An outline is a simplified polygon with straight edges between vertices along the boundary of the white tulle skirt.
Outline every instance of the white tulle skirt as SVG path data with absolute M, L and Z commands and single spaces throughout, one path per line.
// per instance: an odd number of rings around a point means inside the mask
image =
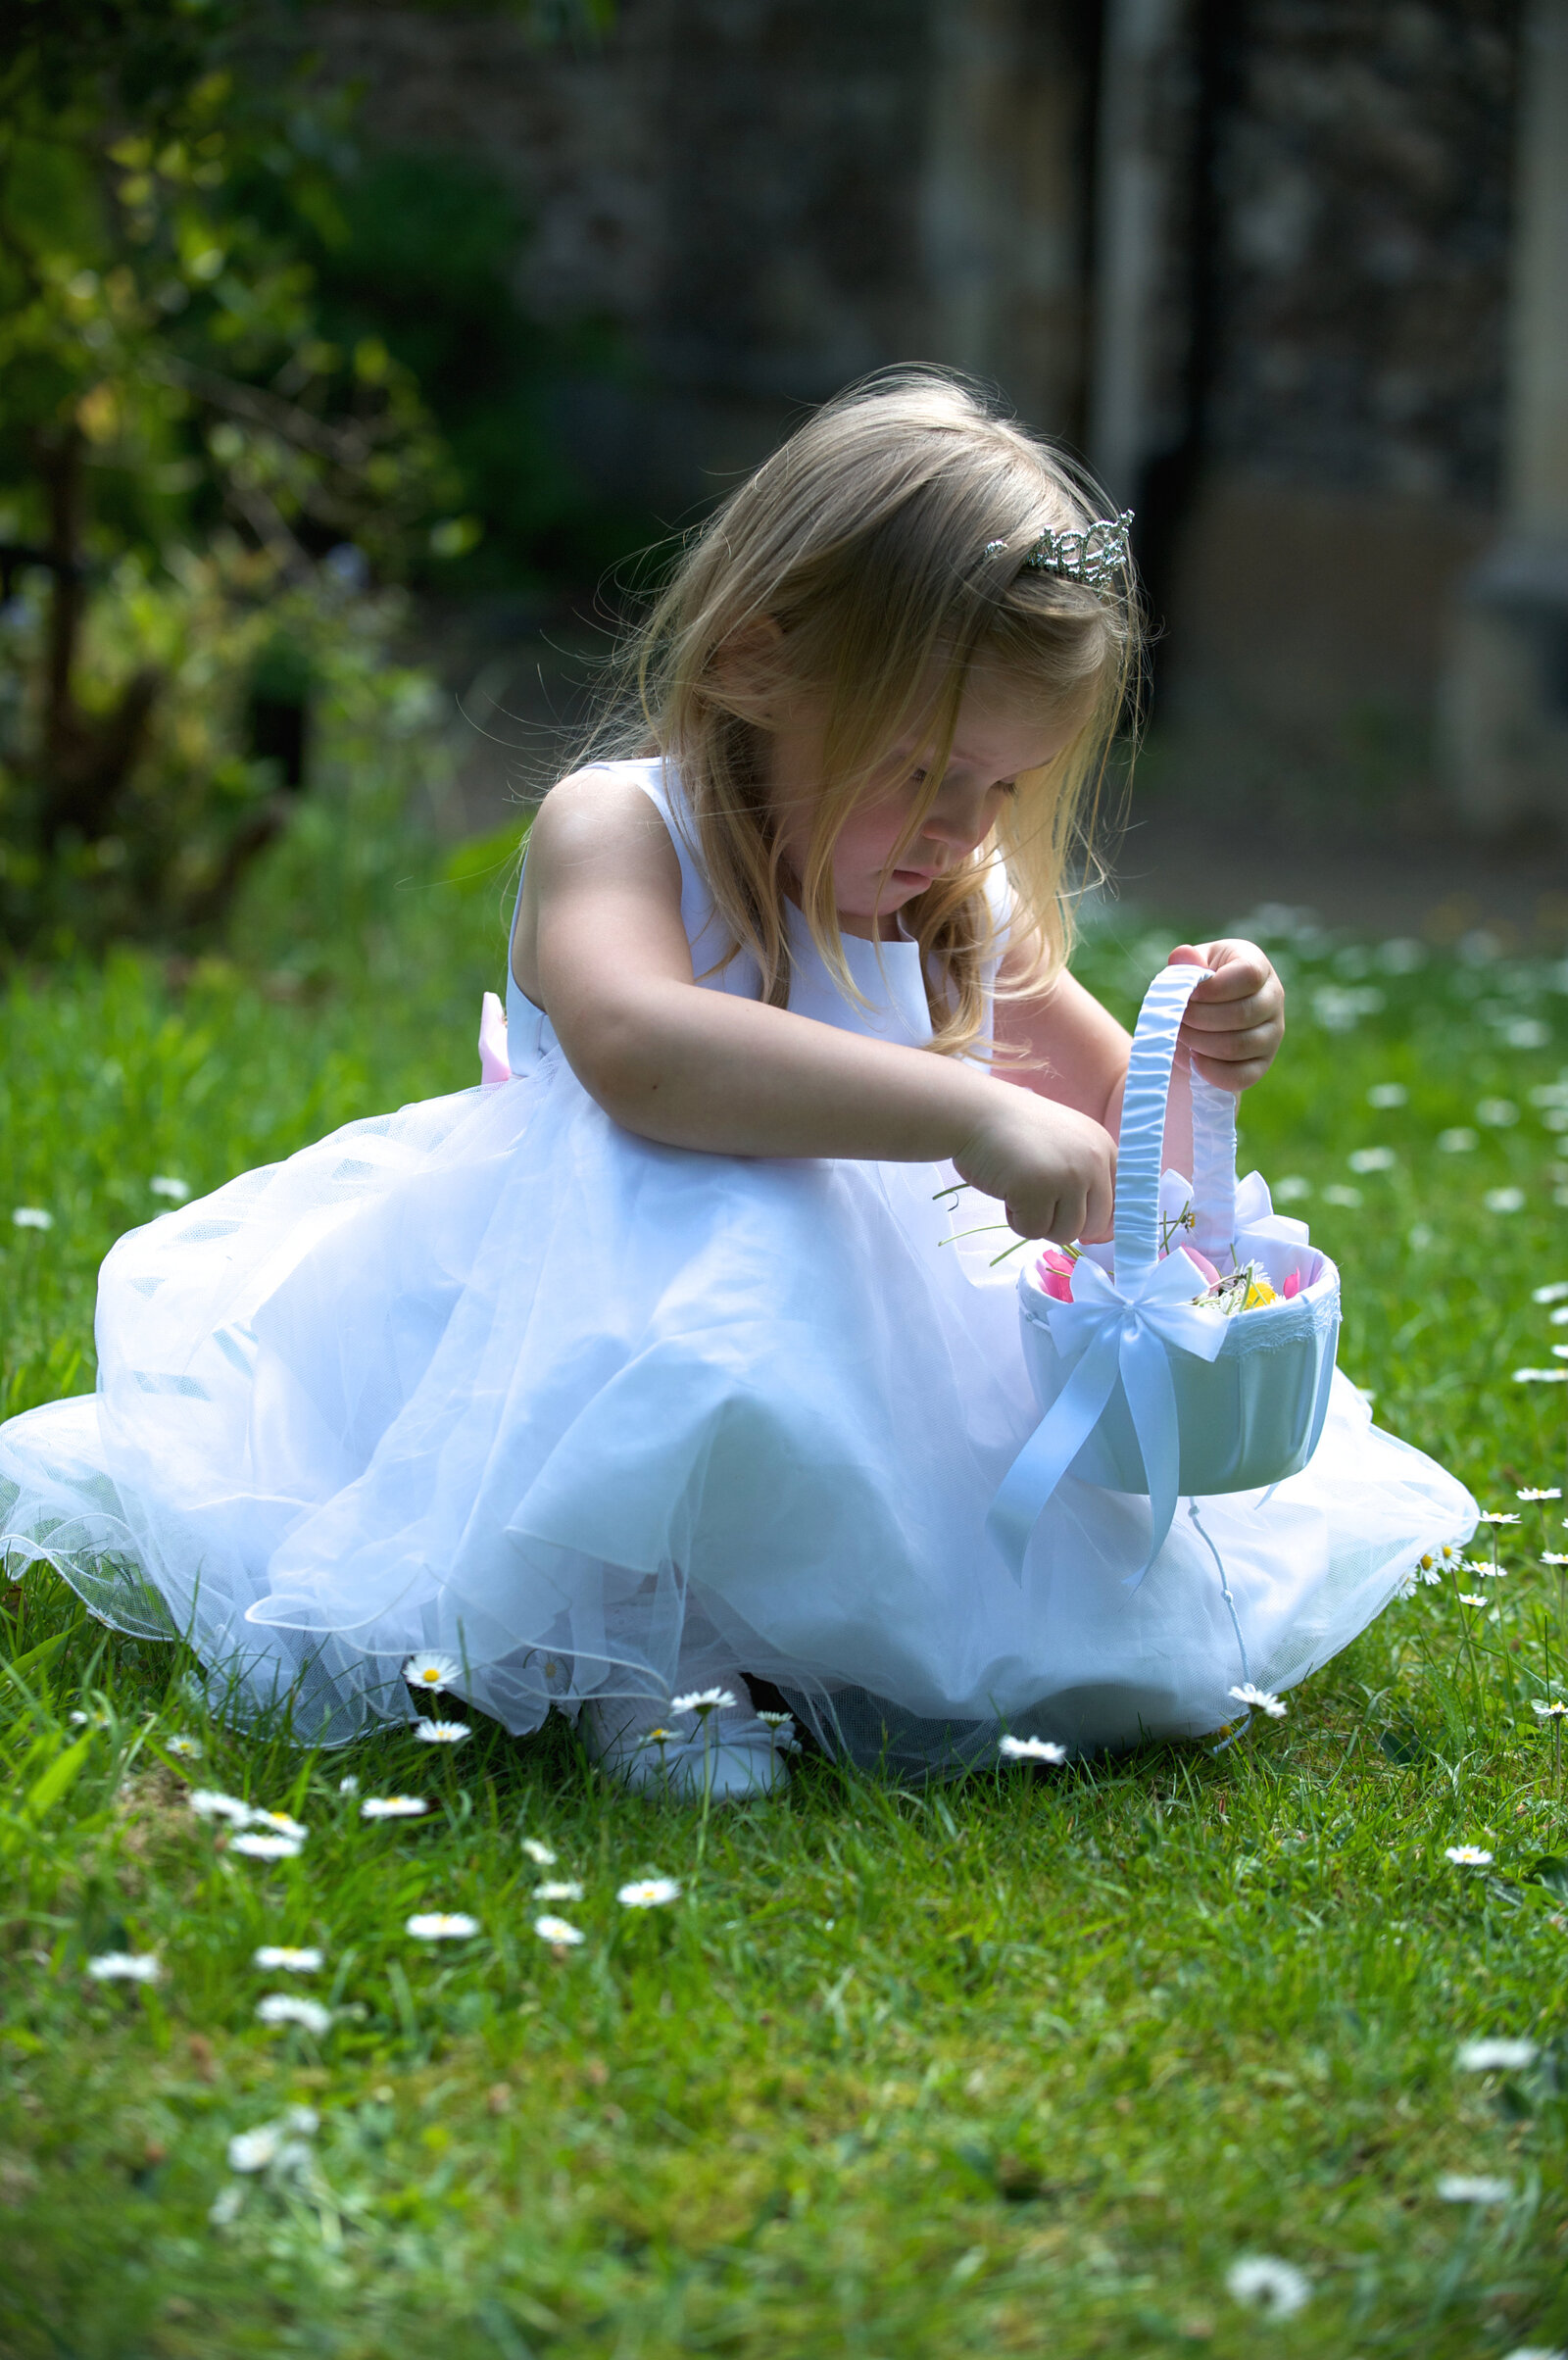
M 97 1396 L 50 1404 L 0 1427 L 0 1544 L 12 1560 L 48 1559 L 107 1621 L 131 1633 L 187 1636 L 230 1710 L 287 1709 L 300 1738 L 334 1745 L 412 1712 L 399 1668 L 412 1649 L 457 1655 L 466 1697 L 518 1734 L 593 1696 L 653 1695 L 733 1666 L 777 1685 L 825 1741 L 906 1770 L 981 1757 L 1002 1726 L 1087 1746 L 1211 1731 L 1231 1718 L 1233 1683 L 1287 1689 L 1339 1650 L 1382 1609 L 1428 1548 L 1473 1529 L 1474 1502 L 1443 1468 L 1382 1431 L 1342 1377 L 1312 1464 L 1272 1491 L 1186 1503 L 1147 1579 L 1128 1592 L 1149 1502 L 1065 1479 L 1036 1529 L 1019 1585 L 984 1538 L 986 1506 L 1037 1417 L 1021 1352 L 1012 1268 L 987 1268 L 993 1239 L 952 1243 L 942 1167 L 736 1159 L 652 1146 L 610 1121 L 556 1054 L 525 1075 L 359 1123 L 121 1239 L 100 1274 Z

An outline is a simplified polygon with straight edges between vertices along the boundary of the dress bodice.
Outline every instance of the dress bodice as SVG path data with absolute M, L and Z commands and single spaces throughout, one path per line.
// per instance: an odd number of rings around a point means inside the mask
M 816 947 L 801 910 L 789 902 L 785 914 L 791 954 L 790 1010 L 860 1034 L 911 1046 L 928 1044 L 933 1034 L 917 944 L 900 934 L 877 943 L 846 934 L 842 939 L 846 964 L 862 1006 L 847 997 Z M 724 959 L 730 940 L 701 865 L 688 807 L 674 766 L 658 757 L 602 765 L 641 788 L 664 820 L 681 868 L 681 917 L 691 949 L 694 976 L 699 986 L 753 1000 L 760 995 L 760 974 L 755 959 L 743 950 Z M 547 1016 L 526 998 L 516 983 L 509 957 L 507 987 L 509 1056 L 514 1071 L 520 1071 L 556 1040 Z M 992 870 L 992 911 L 1000 921 L 1005 913 L 1007 889 L 1000 871 Z M 989 994 L 1001 953 L 987 964 L 985 983 Z

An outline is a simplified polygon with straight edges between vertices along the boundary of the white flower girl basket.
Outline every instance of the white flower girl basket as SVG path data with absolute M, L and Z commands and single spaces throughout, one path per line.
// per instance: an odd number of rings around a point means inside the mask
M 1164 969 L 1150 986 L 1136 1027 L 1121 1121 L 1112 1246 L 1087 1245 L 1072 1269 L 1072 1302 L 1055 1301 L 1029 1267 L 1018 1278 L 1023 1343 L 1043 1419 L 999 1489 L 987 1521 L 990 1534 L 1018 1577 L 1033 1527 L 1063 1475 L 1152 1500 L 1152 1533 L 1147 1554 L 1128 1576 L 1135 1588 L 1167 1538 L 1178 1499 L 1265 1488 L 1304 1468 L 1318 1443 L 1326 1416 L 1340 1322 L 1340 1276 L 1333 1262 L 1311 1248 L 1305 1223 L 1276 1215 L 1260 1174 L 1236 1183 L 1236 1098 L 1193 1074 L 1194 1183 L 1160 1171 L 1166 1108 L 1177 1037 L 1187 1000 L 1209 970 L 1184 964 Z M 1252 1260 L 1281 1299 L 1232 1315 L 1192 1302 L 1203 1280 L 1177 1242 L 1188 1240 L 1225 1274 Z M 1162 1217 L 1171 1251 L 1160 1258 Z

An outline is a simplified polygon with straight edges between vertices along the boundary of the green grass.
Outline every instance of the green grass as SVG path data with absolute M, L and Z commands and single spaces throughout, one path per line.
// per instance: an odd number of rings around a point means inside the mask
M 1225 1751 L 1195 1745 L 912 1792 L 806 1760 L 784 1798 L 712 1817 L 702 1858 L 699 1815 L 609 1791 L 560 1721 L 521 1745 L 491 1729 L 449 1755 L 392 1737 L 329 1758 L 225 1734 L 191 1701 L 180 1652 L 108 1635 L 42 1575 L 7 1593 L 0 2041 L 0 2350 L 21 2360 L 319 2354 L 347 2360 L 701 2353 L 901 2360 L 1018 2352 L 1490 2356 L 1568 2342 L 1568 1834 L 1550 1747 L 1529 1707 L 1557 1681 L 1565 1636 L 1541 1552 L 1565 1537 L 1552 1502 L 1503 1532 L 1496 1610 L 1465 1627 L 1453 1583 L 1422 1590 Z M 155 1173 L 204 1189 L 357 1114 L 471 1080 L 478 993 L 499 966 L 498 880 L 440 882 L 416 846 L 342 834 L 324 815 L 247 910 L 234 959 L 172 977 L 144 959 L 15 980 L 5 1008 L 0 1203 L 51 1211 L 47 1232 L 0 1224 L 5 1402 L 13 1410 L 90 1382 L 92 1276 L 112 1237 L 156 1209 Z M 1288 945 L 1295 1024 L 1278 1072 L 1245 1109 L 1245 1160 L 1312 1184 L 1299 1206 L 1346 1273 L 1345 1367 L 1376 1395 L 1379 1420 L 1446 1460 L 1492 1505 L 1563 1477 L 1566 1390 L 1511 1383 L 1559 1337 L 1531 1289 L 1567 1273 L 1558 1145 L 1528 1094 L 1558 1076 L 1568 1006 L 1549 964 L 1434 958 L 1413 972 L 1309 935 Z M 295 1862 L 242 1860 L 183 1800 L 201 1783 L 296 1813 L 312 1831 Z M 320 2116 L 307 2169 L 237 2181 L 225 2143 L 298 2102 Z M 529 1836 L 584 1886 L 581 1947 L 560 1958 L 535 1937 Z M 1266 2322 L 1225 2290 L 1233 2262 L 1261 2252 L 1303 2271 L 1312 2298 L 1294 2319 Z M 1082 971 L 1124 1013 L 1166 942 L 1152 927 L 1126 949 L 1107 931 L 1086 945 Z M 1532 2067 L 1487 2077 L 1457 2070 L 1456 2042 L 1485 2032 L 1539 2041 Z M 368 1827 L 342 1776 L 429 1795 L 426 1818 Z M 263 2028 L 256 1999 L 281 1987 L 334 2005 L 328 2034 Z M 161 1954 L 156 1988 L 92 1984 L 85 1959 L 116 1947 Z M 683 1880 L 675 1906 L 640 1917 L 616 1907 L 615 1885 L 650 1870 Z M 260 1942 L 320 1944 L 323 1969 L 294 1982 L 249 1963 Z M 476 1938 L 424 1948 L 402 1930 L 416 1909 L 469 1911 Z M 1339 1032 L 1313 1017 L 1315 994 L 1371 989 L 1384 1001 Z M 1448 2171 L 1506 2181 L 1497 2205 L 1441 2201 Z M 1352 1175 L 1350 1153 L 1384 1144 L 1394 1167 Z M 1460 1841 L 1494 1851 L 1484 1871 L 1446 1862 Z M 1521 1112 L 1489 1129 L 1474 1109 L 1496 1097 Z M 1476 1129 L 1469 1153 L 1437 1153 L 1440 1131 Z M 1375 1112 L 1367 1089 L 1394 1081 L 1408 1101 Z

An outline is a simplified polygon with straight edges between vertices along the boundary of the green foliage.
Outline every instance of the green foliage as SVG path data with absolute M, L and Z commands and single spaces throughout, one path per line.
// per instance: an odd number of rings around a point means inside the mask
M 354 583 L 481 579 L 470 493 L 493 506 L 501 533 L 489 574 L 601 547 L 604 521 L 551 456 L 548 390 L 575 348 L 559 338 L 547 367 L 511 298 L 504 269 L 519 227 L 492 183 L 468 168 L 361 159 L 351 137 L 352 96 L 311 86 L 305 6 L 229 0 L 73 0 L 10 12 L 0 32 L 0 572 L 9 676 L 0 705 L 0 946 L 33 949 L 140 933 L 192 942 L 213 936 L 247 866 L 294 816 L 256 715 L 277 690 L 287 647 L 328 638 L 327 674 L 382 625 L 384 602 L 352 615 Z M 451 416 L 449 440 L 417 384 L 426 366 Z M 200 712 L 184 693 L 198 674 L 208 682 Z M 557 20 L 514 7 L 544 32 Z
M 1452 1580 L 1420 1589 L 1223 1752 L 1199 1745 L 913 1793 L 807 1760 L 782 1798 L 713 1816 L 700 1867 L 697 1814 L 608 1791 L 559 1720 L 521 1744 L 487 1726 L 456 1753 L 390 1736 L 329 1758 L 222 1729 L 190 1689 L 181 1650 L 109 1636 L 41 1571 L 11 1592 L 0 1710 L 8 1800 L 0 2051 L 8 2269 L 0 2275 L 0 2347 L 24 2360 L 185 2360 L 287 2352 L 358 2360 L 723 2352 L 749 2360 L 1194 2352 L 1477 2360 L 1568 2342 L 1564 1790 L 1530 1706 L 1563 1685 L 1561 1597 L 1546 1568 L 1565 1503 L 1544 1501 L 1502 1532 L 1491 1608 L 1462 1608 Z M 0 1228 L 7 1405 L 89 1385 L 93 1271 L 112 1237 L 156 1210 L 155 1174 L 205 1190 L 353 1116 L 472 1081 L 478 993 L 501 973 L 508 840 L 445 859 L 395 831 L 399 781 L 376 784 L 345 732 L 324 793 L 242 899 L 233 960 L 169 967 L 123 952 L 101 967 L 11 984 L 0 1071 L 0 1203 L 50 1210 L 51 1230 Z M 1246 1105 L 1247 1160 L 1305 1184 L 1301 1207 L 1346 1273 L 1348 1371 L 1376 1393 L 1379 1421 L 1452 1464 L 1490 1507 L 1564 1479 L 1564 1388 L 1515 1386 L 1514 1366 L 1549 1364 L 1554 1328 L 1532 1289 L 1568 1275 L 1562 1254 L 1564 970 L 1550 961 L 1339 943 L 1278 912 L 1260 918 L 1291 976 L 1293 1029 L 1277 1073 Z M 184 1799 L 199 1785 L 292 1813 L 311 1830 L 297 1861 L 242 1860 Z M 1178 929 L 1091 933 L 1080 969 L 1124 1013 Z M 1295 2318 L 1264 2322 L 1225 2290 L 1233 2263 L 1263 2252 L 1304 2272 L 1312 2298 Z M 298 2104 L 320 2116 L 296 2169 L 234 2175 L 225 2143 Z M 531 1930 L 539 1875 L 581 1879 L 583 1946 L 559 1961 Z M 430 1798 L 425 1818 L 368 1826 L 343 1777 Z M 84 1962 L 110 1949 L 157 1953 L 164 1975 L 146 1989 L 89 1982 Z M 336 2011 L 326 2034 L 259 2023 L 257 1999 L 286 1989 Z M 674 1908 L 635 1918 L 613 1900 L 620 1880 L 656 1871 L 684 1881 Z M 1528 2065 L 1460 2072 L 1456 2044 L 1481 2034 L 1535 2040 Z M 403 1931 L 416 1909 L 467 1910 L 480 1936 L 426 1948 Z M 254 1965 L 260 1943 L 319 1944 L 321 1972 L 296 1979 Z M 1499 2203 L 1442 2201 L 1447 2172 L 1505 2183 Z M 1444 1856 L 1468 1842 L 1495 1856 L 1470 1871 Z M 524 1835 L 556 1849 L 550 1871 L 523 1855 Z

